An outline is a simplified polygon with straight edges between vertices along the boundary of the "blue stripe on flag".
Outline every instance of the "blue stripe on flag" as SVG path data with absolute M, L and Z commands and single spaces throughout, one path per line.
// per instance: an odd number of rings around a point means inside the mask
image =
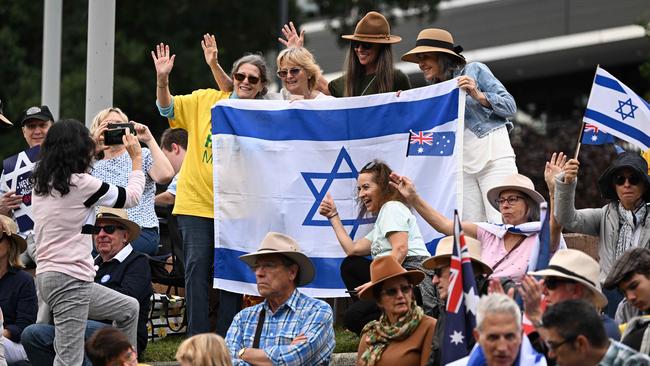
M 224 248 L 216 248 L 214 253 L 214 263 L 215 269 L 214 278 L 251 283 L 256 283 L 255 274 L 251 270 L 246 263 L 239 259 L 240 255 L 249 254 L 246 252 Z M 339 275 L 340 271 L 340 266 L 343 258 L 331 258 L 309 257 L 315 267 L 315 276 L 313 281 L 304 287 L 315 288 L 345 289 L 345 286 Z
M 603 87 L 611 89 L 617 91 L 621 93 L 626 94 L 626 92 L 624 89 L 617 80 L 612 79 L 602 75 L 596 75 L 594 82 L 594 83 Z
M 612 129 L 620 132 L 638 141 L 647 146 L 650 146 L 650 137 L 642 131 L 627 124 L 621 122 L 617 120 L 599 112 L 591 109 L 586 109 L 585 112 L 584 117 L 593 120 L 606 126 Z
M 321 141 L 341 141 L 371 138 L 411 131 L 425 131 L 458 118 L 458 97 L 459 89 L 455 88 L 449 93 L 432 98 L 409 102 L 402 102 L 362 108 L 330 110 L 289 109 L 279 110 L 258 110 L 238 109 L 217 104 L 212 110 L 212 134 L 221 134 L 243 136 L 275 141 L 298 140 Z M 281 125 L 270 121 L 283 121 Z M 432 115 L 431 110 L 440 111 Z M 349 121 L 357 121 L 360 123 L 349 123 Z M 395 123 L 396 119 L 404 123 Z M 373 123 L 363 123 L 370 120 Z

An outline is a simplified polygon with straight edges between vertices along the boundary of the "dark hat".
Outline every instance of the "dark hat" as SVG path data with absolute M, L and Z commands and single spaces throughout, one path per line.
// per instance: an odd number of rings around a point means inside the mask
M 34 119 L 44 121 L 54 121 L 54 118 L 49 109 L 47 105 L 41 106 L 33 106 L 26 109 L 22 114 L 20 118 L 20 123 L 23 127 L 27 121 Z
M 650 271 L 650 250 L 645 248 L 635 248 L 625 252 L 619 259 L 617 259 L 610 271 L 603 285 L 603 287 L 610 290 L 615 289 L 622 280 L 631 273 L 645 273 Z
M 3 114 L 3 107 L 2 100 L 0 100 L 0 125 L 3 127 L 12 127 L 13 125 Z
M 632 170 L 641 177 L 646 189 L 643 198 L 645 202 L 650 202 L 650 178 L 648 175 L 648 165 L 645 159 L 638 154 L 630 153 L 623 153 L 618 156 L 598 179 L 598 184 L 599 190 L 603 198 L 618 201 L 619 199 L 614 186 L 614 181 L 617 171 L 623 168 L 628 168 Z

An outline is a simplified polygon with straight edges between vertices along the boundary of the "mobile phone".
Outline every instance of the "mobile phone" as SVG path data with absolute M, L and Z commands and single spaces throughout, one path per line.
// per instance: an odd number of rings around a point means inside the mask
M 122 138 L 125 134 L 128 128 L 131 134 L 136 135 L 134 124 L 130 123 L 109 123 L 106 130 L 104 132 L 104 145 L 118 145 L 123 144 Z
M 108 123 L 107 128 L 109 130 L 121 128 L 128 128 L 133 136 L 137 134 L 133 123 Z

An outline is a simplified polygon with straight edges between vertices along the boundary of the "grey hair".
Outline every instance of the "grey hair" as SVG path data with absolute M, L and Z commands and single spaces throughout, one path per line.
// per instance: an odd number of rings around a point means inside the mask
M 528 222 L 537 221 L 541 220 L 540 219 L 540 213 L 539 204 L 532 199 L 531 197 L 526 194 L 522 192 L 520 192 L 524 195 L 526 204 L 528 209 Z
M 453 55 L 442 52 L 437 52 L 439 70 L 442 70 L 442 78 L 440 78 L 440 82 L 449 80 L 453 78 L 455 72 L 461 69 L 466 65 L 465 61 Z
M 477 314 L 476 318 L 477 322 L 477 330 L 481 330 L 483 321 L 488 314 L 504 314 L 514 316 L 518 331 L 522 329 L 521 312 L 515 301 L 505 294 L 497 293 L 493 293 L 489 295 L 481 297 L 478 306 Z
M 233 65 L 231 73 L 231 77 L 236 73 L 243 64 L 250 64 L 258 68 L 260 72 L 260 78 L 263 85 L 263 89 L 259 93 L 257 97 L 265 96 L 268 91 L 268 79 L 267 66 L 266 62 L 262 56 L 258 54 L 247 54 L 235 61 Z

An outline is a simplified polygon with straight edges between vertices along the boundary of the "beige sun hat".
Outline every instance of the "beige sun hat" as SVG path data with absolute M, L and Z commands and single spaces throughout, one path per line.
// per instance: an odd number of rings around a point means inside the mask
M 298 243 L 291 237 L 287 235 L 275 232 L 270 232 L 263 238 L 258 251 L 240 256 L 239 258 L 250 266 L 255 264 L 257 257 L 264 255 L 275 254 L 279 254 L 288 257 L 298 264 L 300 269 L 299 273 L 298 286 L 303 286 L 309 283 L 313 280 L 315 273 L 314 265 L 308 257 L 302 253 Z
M 608 301 L 602 292 L 599 280 L 600 266 L 591 256 L 581 251 L 573 249 L 567 249 L 556 252 L 550 260 L 548 267 L 545 269 L 527 273 L 536 276 L 545 276 L 565 278 L 581 283 L 591 290 L 593 302 L 598 308 L 602 309 L 607 305 Z
M 112 221 L 117 222 L 125 226 L 128 233 L 128 242 L 134 241 L 140 234 L 141 229 L 138 224 L 128 219 L 128 215 L 126 210 L 122 209 L 106 207 L 100 207 L 96 216 L 96 220 L 108 220 Z
M 3 107 L 2 100 L 0 100 L 0 125 L 6 127 L 11 127 L 13 126 L 12 122 L 7 119 L 4 115 L 3 111 Z
M 0 220 L 1 226 L 9 228 L 9 232 L 2 232 L 3 236 L 8 235 L 10 239 L 17 247 L 20 254 L 25 251 L 27 247 L 27 243 L 24 238 L 18 235 L 18 229 L 17 225 L 14 220 L 4 215 L 0 215 Z
M 418 35 L 415 47 L 406 53 L 400 59 L 407 62 L 418 63 L 419 61 L 416 54 L 432 52 L 440 52 L 450 54 L 459 58 L 463 61 L 465 61 L 464 56 L 460 54 L 463 50 L 462 46 L 458 45 L 454 45 L 454 41 L 452 36 L 447 30 L 433 28 L 429 28 L 421 31 Z
M 437 245 L 435 255 L 432 257 L 425 260 L 422 264 L 423 267 L 427 269 L 435 269 L 443 265 L 449 265 L 451 256 L 453 250 L 454 238 L 453 236 L 447 236 L 440 240 Z M 465 236 L 465 241 L 469 251 L 470 257 L 475 269 L 480 269 L 481 273 L 475 273 L 475 275 L 482 274 L 488 275 L 492 273 L 491 267 L 485 263 L 481 261 L 481 253 L 482 249 L 480 241 L 471 237 Z
M 369 12 L 357 23 L 354 34 L 341 36 L 342 38 L 350 40 L 370 43 L 389 44 L 401 42 L 402 38 L 398 36 L 390 34 L 390 26 L 386 18 L 382 14 L 372 11 Z
M 535 202 L 539 204 L 546 201 L 540 193 L 536 191 L 533 183 L 531 179 L 521 174 L 514 174 L 505 178 L 501 185 L 491 188 L 487 193 L 487 198 L 491 205 L 498 211 L 499 209 L 498 205 L 496 202 L 502 192 L 508 190 L 516 190 L 526 194 Z
M 387 255 L 375 259 L 371 262 L 370 269 L 371 284 L 358 294 L 360 299 L 370 300 L 373 299 L 373 293 L 372 289 L 379 284 L 389 279 L 402 276 L 407 278 L 410 284 L 417 285 L 424 279 L 425 275 L 421 270 L 407 270 L 402 267 L 393 256 Z

